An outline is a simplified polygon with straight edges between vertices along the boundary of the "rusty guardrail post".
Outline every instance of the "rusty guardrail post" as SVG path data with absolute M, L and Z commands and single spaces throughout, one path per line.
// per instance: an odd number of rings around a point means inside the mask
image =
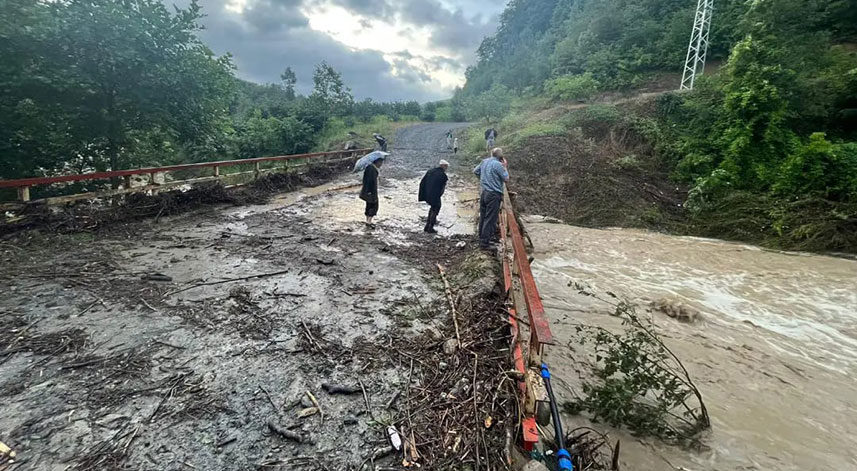
M 26 202 L 30 201 L 30 187 L 28 186 L 18 187 L 17 192 L 18 200 L 22 202 Z
M 530 265 L 523 239 L 523 233 L 517 221 L 510 195 L 505 192 L 500 221 L 501 238 L 504 249 L 502 253 L 505 285 L 508 298 L 511 302 L 509 323 L 512 333 L 512 363 L 523 379 L 519 384 L 521 397 L 522 419 L 522 438 L 524 450 L 531 451 L 539 440 L 536 416 L 541 416 L 540 405 L 544 405 L 546 394 L 543 381 L 538 370 L 544 345 L 552 342 L 552 335 Z M 526 362 L 524 358 L 518 314 L 526 310 L 530 332 Z

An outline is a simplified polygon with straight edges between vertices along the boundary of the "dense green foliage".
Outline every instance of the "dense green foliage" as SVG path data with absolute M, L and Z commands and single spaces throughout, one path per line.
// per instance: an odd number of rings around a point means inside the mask
M 674 125 L 676 178 L 696 183 L 690 202 L 692 209 L 705 210 L 705 204 L 737 190 L 768 192 L 785 198 L 821 197 L 839 201 L 857 201 L 857 189 L 854 185 L 857 169 L 854 140 L 857 136 L 853 115 L 857 109 L 857 57 L 836 44 L 823 15 L 822 2 L 802 0 L 758 0 L 744 15 L 740 27 L 744 37 L 735 45 L 722 73 L 702 82 L 694 94 L 674 98 L 675 110 L 665 113 L 666 121 Z
M 31 0 L 7 0 L 0 8 L 0 87 L 3 91 L 0 112 L 0 152 L 3 156 L 2 176 L 28 176 L 40 167 L 61 170 L 68 168 L 117 168 L 131 163 L 131 154 L 137 162 L 145 162 L 175 142 L 186 143 L 190 149 L 204 149 L 221 125 L 232 87 L 229 57 L 217 58 L 195 38 L 201 12 L 196 4 L 172 15 L 159 0 L 126 1 L 96 0 L 59 2 L 35 2 Z
M 418 102 L 377 103 L 368 99 L 357 103 L 339 73 L 323 61 L 315 68 L 313 92 L 308 96 L 296 94 L 297 75 L 286 66 L 279 84 L 260 85 L 237 79 L 229 56 L 216 57 L 197 37 L 203 12 L 195 1 L 185 9 L 168 8 L 162 0 L 5 0 L 0 3 L 0 143 L 0 179 L 187 162 L 297 153 L 331 145 L 330 130 L 362 123 L 385 123 L 402 119 L 452 119 L 458 117 L 448 102 L 421 106 Z
M 666 93 L 657 98 L 655 115 L 643 113 L 636 122 L 645 124 L 645 135 L 677 181 L 691 186 L 687 207 L 691 218 L 707 228 L 716 217 L 731 218 L 722 228 L 739 228 L 745 240 L 771 233 L 790 240 L 789 246 L 806 247 L 797 240 L 813 241 L 809 246 L 818 249 L 821 231 L 843 233 L 839 228 L 857 226 L 857 152 L 857 32 L 857 8 L 848 0 L 718 0 L 713 22 L 708 71 L 692 93 Z M 583 101 L 601 92 L 620 91 L 629 92 L 659 75 L 670 74 L 675 87 L 684 60 L 696 2 L 681 0 L 517 0 L 510 2 L 496 35 L 485 40 L 479 50 L 479 64 L 467 71 L 468 82 L 455 98 L 463 104 L 477 103 L 499 87 L 507 87 L 506 103 L 518 96 L 529 97 L 530 102 Z M 723 211 L 740 200 L 757 218 L 743 219 L 737 211 Z M 796 211 L 818 211 L 821 207 L 825 213 L 819 217 L 805 218 Z M 523 130 L 536 128 L 522 124 L 504 135 L 525 134 Z M 829 247 L 841 248 L 848 245 L 841 240 Z M 556 135 L 557 122 L 547 134 Z

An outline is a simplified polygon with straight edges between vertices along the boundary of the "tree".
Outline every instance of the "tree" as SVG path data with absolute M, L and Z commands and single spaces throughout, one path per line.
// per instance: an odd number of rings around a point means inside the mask
M 287 98 L 291 100 L 295 99 L 296 95 L 295 88 L 297 80 L 296 75 L 291 67 L 287 67 L 280 77 L 282 82 L 283 89 L 285 90 Z
M 468 120 L 480 120 L 484 119 L 490 123 L 493 119 L 497 119 L 503 116 L 509 110 L 513 96 L 512 91 L 507 87 L 503 85 L 495 83 L 489 90 L 475 97 L 468 99 L 466 103 L 467 113 Z
M 233 87 L 231 62 L 229 56 L 217 58 L 196 37 L 202 15 L 196 0 L 185 9 L 176 9 L 171 13 L 160 0 L 69 0 L 62 2 L 31 2 L 15 0 L 4 6 L 3 16 L 10 23 L 19 23 L 28 27 L 10 29 L 0 40 L 3 57 L 20 58 L 2 66 L 4 96 L 0 128 L 19 139 L 10 149 L 17 162 L 24 162 L 35 153 L 49 151 L 50 155 L 40 155 L 38 167 L 24 164 L 12 169 L 11 175 L 33 172 L 40 167 L 60 169 L 70 160 L 83 159 L 96 169 L 115 169 L 140 163 L 134 156 L 134 147 L 140 135 L 154 133 L 183 144 L 203 141 L 221 131 Z M 58 146 L 32 143 L 33 138 L 53 140 Z M 34 133 L 46 127 L 55 129 L 54 133 L 40 136 Z M 30 43 L 23 51 L 10 49 Z
M 350 88 L 346 87 L 339 73 L 332 67 L 325 62 L 323 62 L 316 66 L 313 78 L 314 84 L 314 90 L 308 99 L 318 102 L 327 112 L 328 116 L 344 116 L 350 114 L 354 101 Z

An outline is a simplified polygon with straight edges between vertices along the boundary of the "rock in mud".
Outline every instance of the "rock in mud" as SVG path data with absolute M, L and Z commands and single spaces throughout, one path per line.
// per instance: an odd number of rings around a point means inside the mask
M 314 407 L 314 403 L 312 401 L 307 395 L 303 394 L 300 400 L 300 405 L 304 408 L 309 408 Z
M 523 467 L 522 471 L 548 471 L 547 467 L 544 463 L 534 460 L 530 461 Z
M 458 343 L 456 339 L 452 338 L 447 340 L 443 344 L 443 350 L 446 355 L 452 355 L 456 353 L 458 347 Z

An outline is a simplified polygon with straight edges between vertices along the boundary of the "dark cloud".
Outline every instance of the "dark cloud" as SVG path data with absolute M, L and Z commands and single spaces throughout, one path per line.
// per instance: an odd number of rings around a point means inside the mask
M 437 0 L 246 0 L 244 9 L 240 13 L 228 8 L 235 0 L 199 0 L 204 12 L 202 39 L 218 54 L 232 53 L 239 77 L 256 82 L 278 82 L 280 73 L 288 66 L 298 75 L 297 89 L 303 94 L 311 91 L 314 66 L 324 60 L 339 71 L 358 99 L 370 97 L 376 100 L 435 100 L 448 96 L 452 91 L 443 89 L 432 77 L 433 72 L 441 69 L 455 73 L 463 73 L 482 37 L 493 30 L 497 18 L 478 12 L 470 16 L 461 8 L 446 7 Z M 355 25 L 369 29 L 371 19 L 405 25 L 405 34 L 414 37 L 429 34 L 430 41 L 438 46 L 438 56 L 419 57 L 405 50 L 386 55 L 379 51 L 350 48 L 322 32 L 312 30 L 304 12 L 307 7 L 337 5 L 355 14 Z M 191 0 L 163 0 L 183 7 Z M 445 0 L 463 5 L 477 0 Z M 494 15 L 502 7 L 494 6 Z
M 261 33 L 273 33 L 284 30 L 307 26 L 309 22 L 305 15 L 299 9 L 303 0 L 256 0 L 248 4 L 248 8 L 241 13 L 246 22 Z
M 432 79 L 428 71 L 414 66 L 405 60 L 401 59 L 394 59 L 393 64 L 396 74 L 399 79 L 411 82 L 423 82 L 427 84 L 431 83 Z
M 400 12 L 404 20 L 419 26 L 427 27 L 432 31 L 431 36 L 432 42 L 463 56 L 471 56 L 484 37 L 492 33 L 497 23 L 497 16 L 484 15 L 480 12 L 470 16 L 466 15 L 462 8 L 450 9 L 437 0 L 402 0 L 400 4 Z

